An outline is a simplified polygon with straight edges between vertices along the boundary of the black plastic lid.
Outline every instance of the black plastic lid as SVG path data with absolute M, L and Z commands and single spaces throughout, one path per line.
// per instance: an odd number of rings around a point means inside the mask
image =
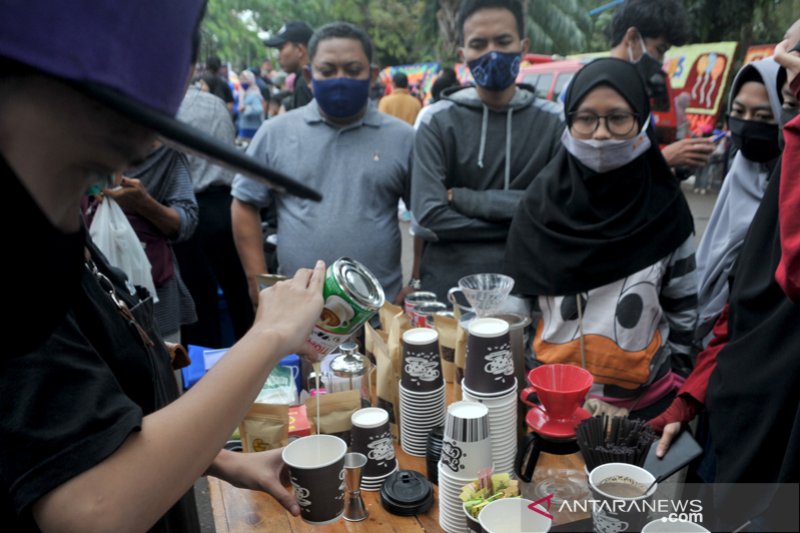
M 381 489 L 381 501 L 384 508 L 394 514 L 407 516 L 425 513 L 433 506 L 433 492 L 431 483 L 419 472 L 407 470 L 399 470 L 386 479 Z

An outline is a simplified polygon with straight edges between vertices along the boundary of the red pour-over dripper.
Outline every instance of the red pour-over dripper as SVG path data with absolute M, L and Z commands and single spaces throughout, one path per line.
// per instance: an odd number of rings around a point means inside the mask
M 586 395 L 594 382 L 590 372 L 577 366 L 565 364 L 546 364 L 531 370 L 526 377 L 532 386 L 521 391 L 520 400 L 531 408 L 526 417 L 526 422 L 532 430 L 545 436 L 558 439 L 573 438 L 575 434 L 575 429 L 580 421 L 590 417 L 590 413 L 581 407 Z M 542 405 L 529 402 L 528 396 L 535 391 Z

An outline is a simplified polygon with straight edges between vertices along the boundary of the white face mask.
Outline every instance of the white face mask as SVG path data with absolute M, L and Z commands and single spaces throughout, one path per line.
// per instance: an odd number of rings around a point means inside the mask
M 562 142 L 568 152 L 581 162 L 585 166 L 598 173 L 604 173 L 621 167 L 629 163 L 643 154 L 651 147 L 651 142 L 646 133 L 649 121 L 649 117 L 638 135 L 632 138 L 619 140 L 615 139 L 603 140 L 588 139 L 584 140 L 573 137 L 567 127 L 562 136 Z

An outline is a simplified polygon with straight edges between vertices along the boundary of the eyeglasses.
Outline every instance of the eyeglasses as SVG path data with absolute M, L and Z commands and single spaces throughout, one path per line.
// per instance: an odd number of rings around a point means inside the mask
M 606 129 L 613 135 L 618 136 L 626 136 L 636 127 L 638 115 L 634 113 L 619 111 L 603 116 L 598 115 L 594 113 L 585 111 L 569 112 L 570 123 L 575 132 L 582 135 L 591 135 L 598 129 L 601 119 L 605 120 Z

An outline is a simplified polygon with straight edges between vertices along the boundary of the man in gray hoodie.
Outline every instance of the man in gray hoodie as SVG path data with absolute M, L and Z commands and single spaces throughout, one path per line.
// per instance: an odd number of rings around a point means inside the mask
M 533 89 L 515 85 L 521 57 L 528 49 L 521 6 L 518 0 L 467 0 L 459 13 L 461 41 L 460 55 L 470 68 L 477 85 L 448 93 L 425 115 L 416 134 L 414 164 L 412 170 L 412 209 L 419 223 L 435 234 L 435 240 L 426 241 L 421 264 L 421 286 L 443 298 L 461 277 L 476 273 L 501 271 L 509 224 L 525 189 L 556 153 L 564 125 L 561 111 L 555 104 L 536 98 Z

